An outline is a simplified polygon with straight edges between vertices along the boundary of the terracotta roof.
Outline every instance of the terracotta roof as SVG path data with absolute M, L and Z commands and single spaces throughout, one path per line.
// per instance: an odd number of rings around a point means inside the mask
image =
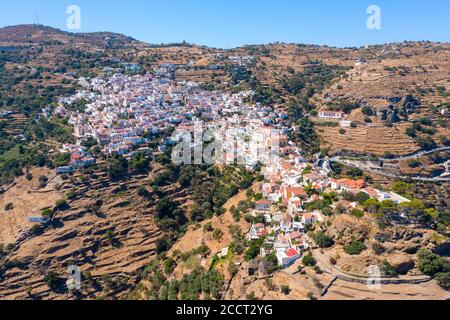
M 297 231 L 290 233 L 289 236 L 291 239 L 291 240 L 293 239 L 297 239 L 302 237 L 301 233 Z
M 271 201 L 267 200 L 258 200 L 260 201 L 256 201 L 255 204 L 258 205 L 271 205 L 272 203 Z
M 291 258 L 296 256 L 300 254 L 294 249 L 292 248 L 289 249 L 285 251 L 287 252 L 285 252 L 287 256 Z
M 286 187 L 288 188 L 284 188 L 283 192 L 285 197 L 288 198 L 290 198 L 294 196 L 305 196 L 307 195 L 303 188 L 301 187 Z

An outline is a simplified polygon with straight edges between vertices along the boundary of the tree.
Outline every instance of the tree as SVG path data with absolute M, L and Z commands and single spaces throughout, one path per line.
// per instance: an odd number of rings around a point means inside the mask
M 315 266 L 317 262 L 315 258 L 311 255 L 313 254 L 308 254 L 310 255 L 305 255 L 302 260 L 303 265 L 308 266 L 306 267 L 311 267 Z
M 51 216 L 52 212 L 52 210 L 48 208 L 44 210 L 43 210 L 41 214 L 42 214 L 43 217 L 47 218 Z
M 334 245 L 334 242 L 332 238 L 328 236 L 324 233 L 320 231 L 321 232 L 314 233 L 312 236 L 313 239 L 320 248 L 328 248 Z
M 47 184 L 48 182 L 48 178 L 45 176 L 40 176 L 39 179 L 39 186 L 40 188 L 44 188 Z
M 119 179 L 123 177 L 128 171 L 129 165 L 127 160 L 121 156 L 117 156 L 110 161 L 110 166 L 109 164 L 108 172 L 109 176 L 113 179 Z
M 374 115 L 374 112 L 372 108 L 368 106 L 366 106 L 362 108 L 362 112 L 365 116 L 369 116 L 369 117 Z
M 421 166 L 422 164 L 423 163 L 419 160 L 415 159 L 416 160 L 412 160 L 408 162 L 408 166 L 411 168 L 417 168 Z
M 416 132 L 415 128 L 411 127 L 410 127 L 406 129 L 405 134 L 408 135 L 408 136 L 413 138 L 416 137 Z
M 363 205 L 365 202 L 366 201 L 370 199 L 370 197 L 367 193 L 363 192 L 359 192 L 356 196 L 356 201 L 361 205 Z
M 347 254 L 352 255 L 358 255 L 368 248 L 362 242 L 357 240 L 353 240 L 350 244 L 344 247 L 344 250 Z
M 369 199 L 364 202 L 364 206 L 365 210 L 366 210 L 371 213 L 377 213 L 378 211 L 381 207 L 381 205 L 378 200 L 374 199 L 370 198 L 372 199 Z
M 6 210 L 4 211 L 9 211 L 13 209 L 14 207 L 13 203 L 9 202 L 11 203 L 8 203 L 6 204 L 4 209 Z
M 55 290 L 57 289 L 59 285 L 61 280 L 58 274 L 52 271 L 51 271 L 45 276 L 44 281 L 50 289 Z
M 260 239 L 252 241 L 248 250 L 246 251 L 245 256 L 245 260 L 248 261 L 255 259 L 259 254 L 260 253 L 260 249 L 262 245 L 265 240 L 264 238 L 260 238 Z
M 131 168 L 135 170 L 142 171 L 147 170 L 149 167 L 149 159 L 142 153 L 138 153 L 131 161 Z
M 418 252 L 419 261 L 418 266 L 419 270 L 425 274 L 430 276 L 434 276 L 440 273 L 446 273 L 450 272 L 450 261 L 436 254 L 429 250 L 423 249 Z
M 450 290 L 450 272 L 443 272 L 445 273 L 440 273 L 436 276 L 436 280 L 439 286 L 448 291 Z
M 66 200 L 62 199 L 57 201 L 56 202 L 56 208 L 59 210 L 66 210 L 68 208 L 68 204 Z

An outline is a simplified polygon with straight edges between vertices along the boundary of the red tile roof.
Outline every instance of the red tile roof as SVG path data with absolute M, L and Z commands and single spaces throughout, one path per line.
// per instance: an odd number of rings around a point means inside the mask
M 291 248 L 287 250 L 286 251 L 286 255 L 291 258 L 296 256 L 300 254 L 295 250 L 296 249 Z

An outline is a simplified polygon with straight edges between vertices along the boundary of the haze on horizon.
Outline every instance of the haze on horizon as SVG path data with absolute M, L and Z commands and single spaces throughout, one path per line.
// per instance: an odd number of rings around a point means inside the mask
M 343 1 L 319 0 L 313 2 L 292 0 L 244 0 L 154 0 L 146 1 L 98 0 L 94 1 L 80 0 L 62 1 L 42 0 L 38 2 L 30 0 L 18 0 L 3 3 L 0 18 L 0 27 L 22 24 L 38 23 L 71 32 L 91 32 L 106 31 L 120 33 L 151 44 L 185 42 L 219 48 L 231 48 L 245 45 L 277 42 L 325 45 L 337 47 L 348 47 L 406 41 L 425 41 L 450 42 L 450 23 L 447 17 L 450 7 L 450 1 L 400 0 L 396 1 L 380 0 Z M 66 12 L 69 5 L 78 5 L 81 10 L 81 30 L 67 30 L 66 21 L 69 16 Z M 378 5 L 381 10 L 381 30 L 369 30 L 366 25 L 368 17 L 367 8 L 371 5 Z

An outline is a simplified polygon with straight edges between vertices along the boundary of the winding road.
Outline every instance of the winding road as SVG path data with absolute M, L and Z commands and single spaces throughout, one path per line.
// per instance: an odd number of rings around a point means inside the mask
M 388 173 L 380 169 L 381 170 L 367 168 L 366 166 L 359 165 L 359 166 L 354 163 L 349 163 L 353 160 L 344 160 L 339 156 L 331 158 L 325 159 L 322 163 L 322 168 L 328 173 L 333 172 L 330 164 L 333 162 L 336 162 L 346 166 L 357 168 L 364 171 L 373 173 L 392 178 L 397 178 L 405 180 L 410 179 L 417 181 L 430 182 L 450 182 L 450 177 L 436 177 L 432 178 L 424 177 L 414 177 L 398 175 L 392 173 Z M 422 151 L 412 155 L 393 159 L 389 159 L 379 158 L 380 161 L 388 162 L 393 161 L 400 161 L 416 159 L 428 154 L 433 154 L 431 153 L 450 150 L 450 147 L 442 147 L 444 148 L 439 148 L 428 151 Z M 356 159 L 352 161 L 359 161 Z

